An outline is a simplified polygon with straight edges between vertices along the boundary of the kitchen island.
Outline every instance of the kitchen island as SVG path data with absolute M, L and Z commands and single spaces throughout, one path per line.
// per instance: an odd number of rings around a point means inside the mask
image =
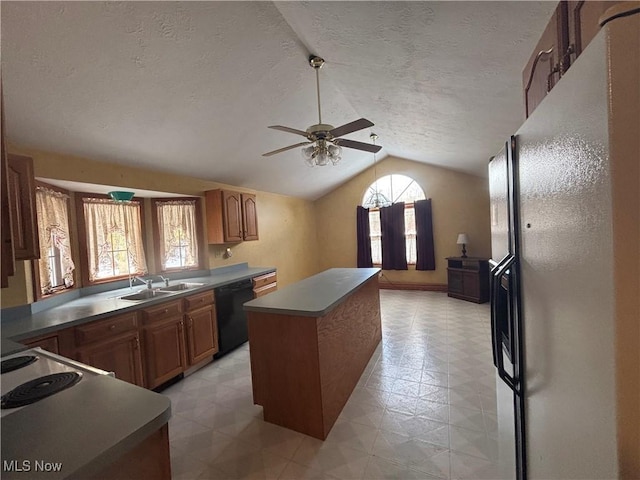
M 254 403 L 263 406 L 264 420 L 325 440 L 381 339 L 381 323 L 377 268 L 333 268 L 244 304 L 248 321 Z

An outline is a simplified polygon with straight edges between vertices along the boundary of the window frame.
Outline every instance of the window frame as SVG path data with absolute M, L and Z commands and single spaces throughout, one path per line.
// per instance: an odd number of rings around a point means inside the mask
M 88 286 L 99 285 L 124 280 L 129 278 L 129 274 L 91 281 L 89 274 L 89 268 L 86 227 L 86 223 L 84 215 L 84 211 L 83 198 L 110 199 L 109 195 L 89 192 L 75 192 L 75 198 L 76 216 L 77 220 L 79 253 L 82 272 L 82 280 L 83 286 Z M 146 229 L 145 218 L 145 211 L 144 198 L 134 196 L 130 201 L 139 203 L 140 213 L 141 231 L 143 246 L 147 245 L 145 234 Z M 148 257 L 148 248 L 145 252 L 145 257 Z M 145 259 L 148 269 L 148 258 Z
M 422 199 L 427 199 L 424 188 L 420 185 L 416 179 L 408 175 L 401 173 L 390 173 L 379 178 L 376 178 L 374 182 L 366 187 L 364 195 L 362 197 L 362 202 L 363 206 L 370 191 L 374 191 L 371 187 L 384 178 L 390 177 L 392 192 L 393 194 L 393 176 L 397 175 L 405 177 L 412 181 L 398 195 L 399 199 L 409 187 L 414 182 L 420 189 L 424 198 Z M 406 216 L 407 209 L 413 209 L 415 214 L 415 201 L 405 202 L 404 212 Z M 368 207 L 369 213 L 374 212 L 379 212 L 381 207 Z M 415 267 L 417 260 L 410 263 L 407 251 L 407 265 Z M 374 263 L 372 264 L 377 267 L 381 267 L 383 263 Z M 407 232 L 405 223 L 405 230 L 404 235 L 406 240 Z M 393 204 L 398 203 L 391 198 L 390 200 Z M 370 244 L 371 242 L 371 232 L 370 234 Z M 373 246 L 371 243 L 372 250 L 373 252 Z
M 34 300 L 38 301 L 50 298 L 60 294 L 70 292 L 79 288 L 78 268 L 76 267 L 73 272 L 73 276 L 74 284 L 70 287 L 58 287 L 48 294 L 43 294 L 41 289 L 42 285 L 39 273 L 39 269 L 38 262 L 42 259 L 35 259 L 31 261 L 31 272 Z M 70 199 L 67 203 L 67 212 L 69 220 L 69 224 L 70 250 L 73 261 L 77 266 L 77 249 L 74 247 L 72 221 L 72 206 L 73 200 L 72 192 L 62 188 L 37 180 L 35 180 L 35 187 L 42 187 L 48 189 L 67 195 Z M 40 229 L 40 223 L 36 224 Z
M 204 241 L 204 234 L 202 197 L 164 197 L 162 198 L 151 198 L 151 220 L 153 240 L 154 260 L 155 271 L 160 274 L 164 273 L 168 274 L 177 272 L 194 271 L 204 269 L 204 260 L 207 250 Z M 196 229 L 196 242 L 199 250 L 198 259 L 198 263 L 192 267 L 163 269 L 160 244 L 160 235 L 158 217 L 158 210 L 156 204 L 157 201 L 195 201 Z

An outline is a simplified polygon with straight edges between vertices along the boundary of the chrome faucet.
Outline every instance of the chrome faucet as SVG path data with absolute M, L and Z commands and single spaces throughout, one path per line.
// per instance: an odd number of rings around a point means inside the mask
M 153 281 L 152 279 L 147 280 L 139 276 L 130 276 L 129 278 L 130 288 L 132 288 L 134 283 L 136 279 L 137 280 L 145 284 L 147 289 L 151 290 L 152 289 L 153 289 L 152 285 Z
M 159 275 L 159 278 L 164 282 L 165 286 L 165 287 L 169 287 L 169 278 L 166 278 L 161 275 Z

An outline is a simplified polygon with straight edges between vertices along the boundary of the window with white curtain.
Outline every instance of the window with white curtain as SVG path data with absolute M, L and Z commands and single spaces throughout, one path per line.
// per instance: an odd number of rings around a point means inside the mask
M 70 232 L 68 211 L 69 195 L 43 186 L 38 186 L 35 193 L 38 224 L 38 232 L 40 247 L 40 259 L 36 261 L 39 278 L 40 295 L 47 295 L 71 288 L 74 284 L 74 274 L 75 266 L 72 258 L 70 246 Z
M 416 230 L 414 201 L 426 199 L 423 189 L 413 179 L 407 176 L 398 174 L 394 174 L 382 177 L 370 185 L 363 196 L 362 206 L 369 209 L 370 233 L 373 265 L 382 265 L 381 227 L 379 207 L 401 202 L 405 202 L 405 231 L 407 264 L 416 264 Z
M 196 200 L 154 200 L 158 230 L 156 234 L 159 238 L 159 253 L 161 271 L 196 268 L 199 266 L 199 260 L 197 226 L 198 215 L 196 205 Z
M 141 275 L 147 273 L 147 268 L 143 244 L 141 213 L 141 204 L 136 201 L 117 202 L 109 199 L 84 197 L 82 201 L 83 206 L 87 248 L 88 274 L 90 282 L 102 281 L 130 275 Z

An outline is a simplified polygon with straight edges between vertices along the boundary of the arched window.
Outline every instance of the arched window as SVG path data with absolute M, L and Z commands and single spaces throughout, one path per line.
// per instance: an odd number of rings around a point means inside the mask
M 413 179 L 407 176 L 398 174 L 392 174 L 379 179 L 369 186 L 363 197 L 362 206 L 369 209 L 370 233 L 373 265 L 380 265 L 382 261 L 380 214 L 379 208 L 399 202 L 405 202 L 405 231 L 407 264 L 416 264 L 416 230 L 414 201 L 426 199 L 423 189 Z

